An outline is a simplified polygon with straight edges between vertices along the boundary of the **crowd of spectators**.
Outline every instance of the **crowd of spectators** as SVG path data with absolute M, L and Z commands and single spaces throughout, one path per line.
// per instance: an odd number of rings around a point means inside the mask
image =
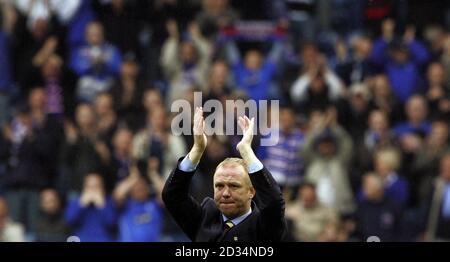
M 0 241 L 65 241 L 70 236 L 77 236 L 82 241 L 188 241 L 166 211 L 160 197 L 164 181 L 169 172 L 192 144 L 192 137 L 174 135 L 171 131 L 171 103 L 180 98 L 194 104 L 194 92 L 202 92 L 203 100 L 216 99 L 223 103 L 229 99 L 280 100 L 279 125 L 269 127 L 280 130 L 279 143 L 267 148 L 255 143 L 255 150 L 281 187 L 285 196 L 290 241 L 364 241 L 372 235 L 384 241 L 450 241 L 450 154 L 449 139 L 450 103 L 450 5 L 447 1 L 341 0 L 73 0 L 0 0 Z M 191 189 L 192 194 L 199 200 L 212 195 L 212 172 L 225 157 L 236 156 L 237 136 L 214 135 L 208 138 L 208 145 Z

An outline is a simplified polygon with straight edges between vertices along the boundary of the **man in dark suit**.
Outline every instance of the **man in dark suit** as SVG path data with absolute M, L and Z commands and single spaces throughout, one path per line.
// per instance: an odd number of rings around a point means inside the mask
M 254 120 L 246 117 L 239 117 L 238 123 L 243 131 L 242 140 L 238 143 L 237 148 L 242 158 L 227 158 L 217 166 L 214 175 L 214 200 L 206 197 L 200 205 L 189 193 L 190 182 L 207 144 L 207 139 L 204 133 L 205 126 L 202 108 L 196 108 L 194 119 L 194 144 L 188 155 L 178 162 L 177 166 L 170 175 L 166 183 L 162 194 L 163 200 L 168 210 L 183 230 L 192 241 L 210 242 L 257 241 L 282 241 L 286 233 L 286 223 L 284 217 L 284 202 L 280 189 L 270 173 L 262 164 L 255 155 L 251 147 L 251 143 L 253 138 Z

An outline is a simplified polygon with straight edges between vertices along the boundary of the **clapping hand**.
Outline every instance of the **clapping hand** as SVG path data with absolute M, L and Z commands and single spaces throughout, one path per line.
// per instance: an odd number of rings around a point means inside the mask
M 206 148 L 207 144 L 207 138 L 205 132 L 205 122 L 203 116 L 203 111 L 202 107 L 197 107 L 194 116 L 193 132 L 194 140 L 194 144 L 190 152 L 189 153 L 189 158 L 192 162 L 196 164 L 199 163 L 201 157 Z
M 254 118 L 250 119 L 246 116 L 242 117 L 238 117 L 238 124 L 242 130 L 243 132 L 243 136 L 241 140 L 237 145 L 237 149 L 239 150 L 240 148 L 247 147 L 251 147 L 252 139 L 253 141 L 254 122 Z

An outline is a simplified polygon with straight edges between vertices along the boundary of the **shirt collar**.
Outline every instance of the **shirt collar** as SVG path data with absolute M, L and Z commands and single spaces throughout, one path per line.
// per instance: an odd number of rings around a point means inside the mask
M 243 215 L 233 219 L 232 218 L 231 221 L 234 225 L 238 225 L 240 223 L 247 217 L 252 213 L 252 208 L 250 207 L 249 211 Z M 223 221 L 226 221 L 231 219 L 229 219 L 228 219 L 223 213 L 222 215 Z

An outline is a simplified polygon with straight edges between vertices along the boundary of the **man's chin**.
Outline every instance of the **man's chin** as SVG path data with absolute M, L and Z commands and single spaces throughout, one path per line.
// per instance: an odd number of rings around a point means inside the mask
M 228 205 L 221 204 L 220 206 L 219 204 L 219 209 L 223 215 L 224 215 L 228 218 L 232 218 L 236 217 L 237 212 L 234 207 L 234 205 L 226 204 Z
M 228 213 L 222 212 L 222 213 L 225 217 L 229 219 L 233 219 L 239 216 L 235 214 L 237 213 Z

